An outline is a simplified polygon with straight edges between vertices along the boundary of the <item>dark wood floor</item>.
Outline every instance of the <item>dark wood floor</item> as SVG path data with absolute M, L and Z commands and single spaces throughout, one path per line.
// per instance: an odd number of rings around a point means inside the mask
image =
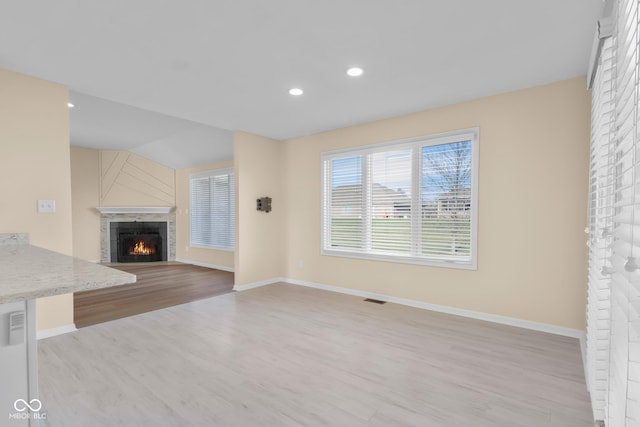
M 234 280 L 234 273 L 180 263 L 146 263 L 142 264 L 111 264 L 110 267 L 137 275 L 137 283 L 90 291 L 74 293 L 74 324 L 79 328 L 193 301 L 227 293 L 232 291 Z

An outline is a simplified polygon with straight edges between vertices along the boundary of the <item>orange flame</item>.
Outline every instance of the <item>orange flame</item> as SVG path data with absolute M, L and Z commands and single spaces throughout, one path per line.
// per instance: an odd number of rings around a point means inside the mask
M 135 255 L 149 255 L 154 253 L 155 251 L 151 248 L 146 246 L 144 242 L 145 241 L 138 241 L 130 252 L 130 254 Z

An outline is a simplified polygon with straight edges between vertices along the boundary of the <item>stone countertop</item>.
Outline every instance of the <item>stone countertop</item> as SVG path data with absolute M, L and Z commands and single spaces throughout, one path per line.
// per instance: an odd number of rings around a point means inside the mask
M 0 304 L 89 290 L 103 288 L 137 282 L 135 275 L 82 260 L 27 244 L 19 244 L 0 245 Z

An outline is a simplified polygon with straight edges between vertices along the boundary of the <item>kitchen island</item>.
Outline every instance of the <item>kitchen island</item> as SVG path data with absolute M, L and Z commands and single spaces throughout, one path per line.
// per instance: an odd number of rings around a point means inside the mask
M 46 420 L 46 402 L 41 402 L 38 398 L 37 383 L 37 347 L 35 321 L 36 317 L 36 299 L 38 298 L 121 285 L 136 282 L 136 276 L 131 274 L 30 245 L 28 235 L 23 233 L 0 234 L 0 425 L 38 427 L 40 420 Z

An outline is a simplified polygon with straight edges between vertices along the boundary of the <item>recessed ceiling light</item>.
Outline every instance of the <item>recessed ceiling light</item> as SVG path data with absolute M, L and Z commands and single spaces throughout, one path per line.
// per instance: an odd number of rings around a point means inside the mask
M 289 94 L 295 96 L 299 96 L 303 94 L 304 92 L 302 89 L 298 88 L 292 88 L 289 90 Z
M 69 102 L 67 104 L 68 108 L 73 108 L 75 105 L 73 103 Z
M 358 67 L 351 67 L 346 71 L 347 75 L 351 76 L 352 77 L 357 77 L 362 75 L 364 71 L 362 68 Z

